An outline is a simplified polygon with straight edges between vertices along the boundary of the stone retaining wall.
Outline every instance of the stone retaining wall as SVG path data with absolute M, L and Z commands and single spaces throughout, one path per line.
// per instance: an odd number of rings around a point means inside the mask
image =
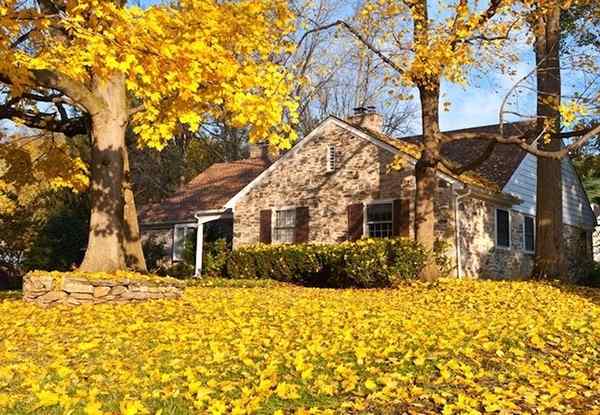
M 184 282 L 169 279 L 168 283 L 156 283 L 152 281 L 124 280 L 91 280 L 66 276 L 58 279 L 50 275 L 28 275 L 24 277 L 23 288 L 23 300 L 44 306 L 60 304 L 72 305 L 109 303 L 114 304 L 121 304 L 156 299 L 171 299 L 178 298 L 183 294 Z

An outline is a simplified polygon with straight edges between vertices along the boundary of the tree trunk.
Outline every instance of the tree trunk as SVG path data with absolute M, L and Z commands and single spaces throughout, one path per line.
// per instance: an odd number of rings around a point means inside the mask
M 147 267 L 142 247 L 140 230 L 138 221 L 137 212 L 132 184 L 129 161 L 127 146 L 123 146 L 123 164 L 124 168 L 123 175 L 123 184 L 124 208 L 123 217 L 124 239 L 124 247 L 126 263 L 127 267 L 138 272 L 147 273 Z
M 437 184 L 437 172 L 440 152 L 439 129 L 439 85 L 419 88 L 422 111 L 423 145 L 423 151 L 415 166 L 416 193 L 415 198 L 415 217 L 414 228 L 415 238 L 426 250 L 433 251 L 435 240 L 435 218 L 434 203 Z M 440 271 L 434 261 L 430 260 L 421 273 L 421 278 L 428 280 L 437 279 L 440 275 Z
M 532 277 L 551 279 L 566 277 L 566 264 L 562 249 L 563 215 L 561 164 L 560 160 L 538 157 L 537 164 L 536 234 L 535 263 Z M 561 150 L 561 140 L 555 136 L 560 130 L 561 122 L 559 109 L 561 92 L 560 53 L 560 6 L 556 5 L 542 16 L 538 17 L 535 26 L 536 39 L 535 43 L 538 89 L 537 106 L 538 122 L 537 129 L 540 134 L 544 128 L 551 128 L 552 138 L 548 143 L 540 139 L 539 148 L 548 151 Z
M 127 99 L 123 77 L 115 74 L 111 79 L 99 81 L 94 87 L 93 93 L 103 100 L 105 105 L 91 115 L 92 131 L 91 201 L 90 233 L 87 250 L 80 270 L 88 272 L 113 272 L 126 269 L 126 262 L 123 242 L 124 238 L 123 226 L 124 204 L 122 184 L 124 167 L 123 160 L 123 150 L 125 146 L 125 132 L 128 116 Z

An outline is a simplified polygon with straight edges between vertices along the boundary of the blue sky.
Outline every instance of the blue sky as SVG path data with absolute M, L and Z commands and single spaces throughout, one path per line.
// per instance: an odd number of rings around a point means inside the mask
M 533 53 L 524 53 L 524 61 L 515 67 L 516 75 L 512 77 L 499 75 L 478 74 L 469 87 L 465 89 L 463 87 L 444 82 L 442 93 L 446 94 L 446 99 L 452 103 L 450 111 L 441 113 L 441 129 L 447 130 L 498 123 L 499 119 L 498 114 L 504 96 L 516 81 L 528 73 L 533 67 Z M 140 2 L 142 7 L 160 3 L 162 0 L 133 0 L 134 3 Z M 350 0 L 348 10 L 341 10 L 340 15 L 351 13 Z M 416 123 L 413 127 L 418 134 L 420 127 Z

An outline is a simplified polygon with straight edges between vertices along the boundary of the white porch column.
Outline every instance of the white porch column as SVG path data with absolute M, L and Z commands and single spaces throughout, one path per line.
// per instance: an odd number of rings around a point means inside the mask
M 203 239 L 204 229 L 204 223 L 200 219 L 198 220 L 197 231 L 196 251 L 195 264 L 195 277 L 201 277 L 202 268 L 203 252 L 203 245 L 204 237 Z
M 202 269 L 203 252 L 204 232 L 204 224 L 221 219 L 232 219 L 233 217 L 231 211 L 211 210 L 207 210 L 203 211 L 199 211 L 194 215 L 197 220 L 197 240 L 195 264 L 195 277 L 201 277 Z

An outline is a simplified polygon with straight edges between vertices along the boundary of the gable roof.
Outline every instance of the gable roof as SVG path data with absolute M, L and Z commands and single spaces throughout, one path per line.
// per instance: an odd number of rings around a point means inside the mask
M 394 154 L 402 153 L 407 156 L 412 164 L 415 164 L 421 150 L 419 144 L 406 139 L 396 139 L 383 134 L 363 127 L 357 126 L 335 116 L 330 115 L 305 137 L 298 142 L 293 147 L 247 185 L 237 194 L 228 201 L 225 207 L 229 209 L 234 209 L 237 202 L 274 170 L 280 162 L 292 156 L 308 142 L 319 135 L 327 125 L 332 123 L 337 126 L 343 128 L 358 137 L 374 144 Z M 477 175 L 469 174 L 463 174 L 459 178 L 442 168 L 438 172 L 446 180 L 452 183 L 461 181 L 464 183 L 474 184 L 487 191 L 499 192 L 502 190 L 491 183 L 480 179 Z
M 497 144 L 489 158 L 471 172 L 496 185 L 499 189 L 503 189 L 521 163 L 527 153 L 515 145 L 509 144 Z M 489 141 L 484 139 L 459 139 L 443 144 L 441 153 L 449 160 L 463 164 L 468 164 L 482 154 Z M 458 136 L 463 133 L 500 133 L 500 125 L 492 125 L 447 131 L 445 134 L 451 137 Z M 524 134 L 533 126 L 528 122 L 517 122 L 504 124 L 504 135 L 509 136 Z M 419 144 L 422 136 L 403 137 L 401 140 Z M 533 137 L 528 140 L 533 140 Z
M 157 223 L 167 223 L 190 222 L 195 221 L 194 214 L 199 211 L 206 210 L 222 210 L 227 202 L 270 165 L 268 160 L 260 158 L 256 158 L 224 163 L 216 163 L 212 165 L 181 188 L 172 196 L 163 201 L 146 206 L 140 209 L 140 222 L 144 224 Z

